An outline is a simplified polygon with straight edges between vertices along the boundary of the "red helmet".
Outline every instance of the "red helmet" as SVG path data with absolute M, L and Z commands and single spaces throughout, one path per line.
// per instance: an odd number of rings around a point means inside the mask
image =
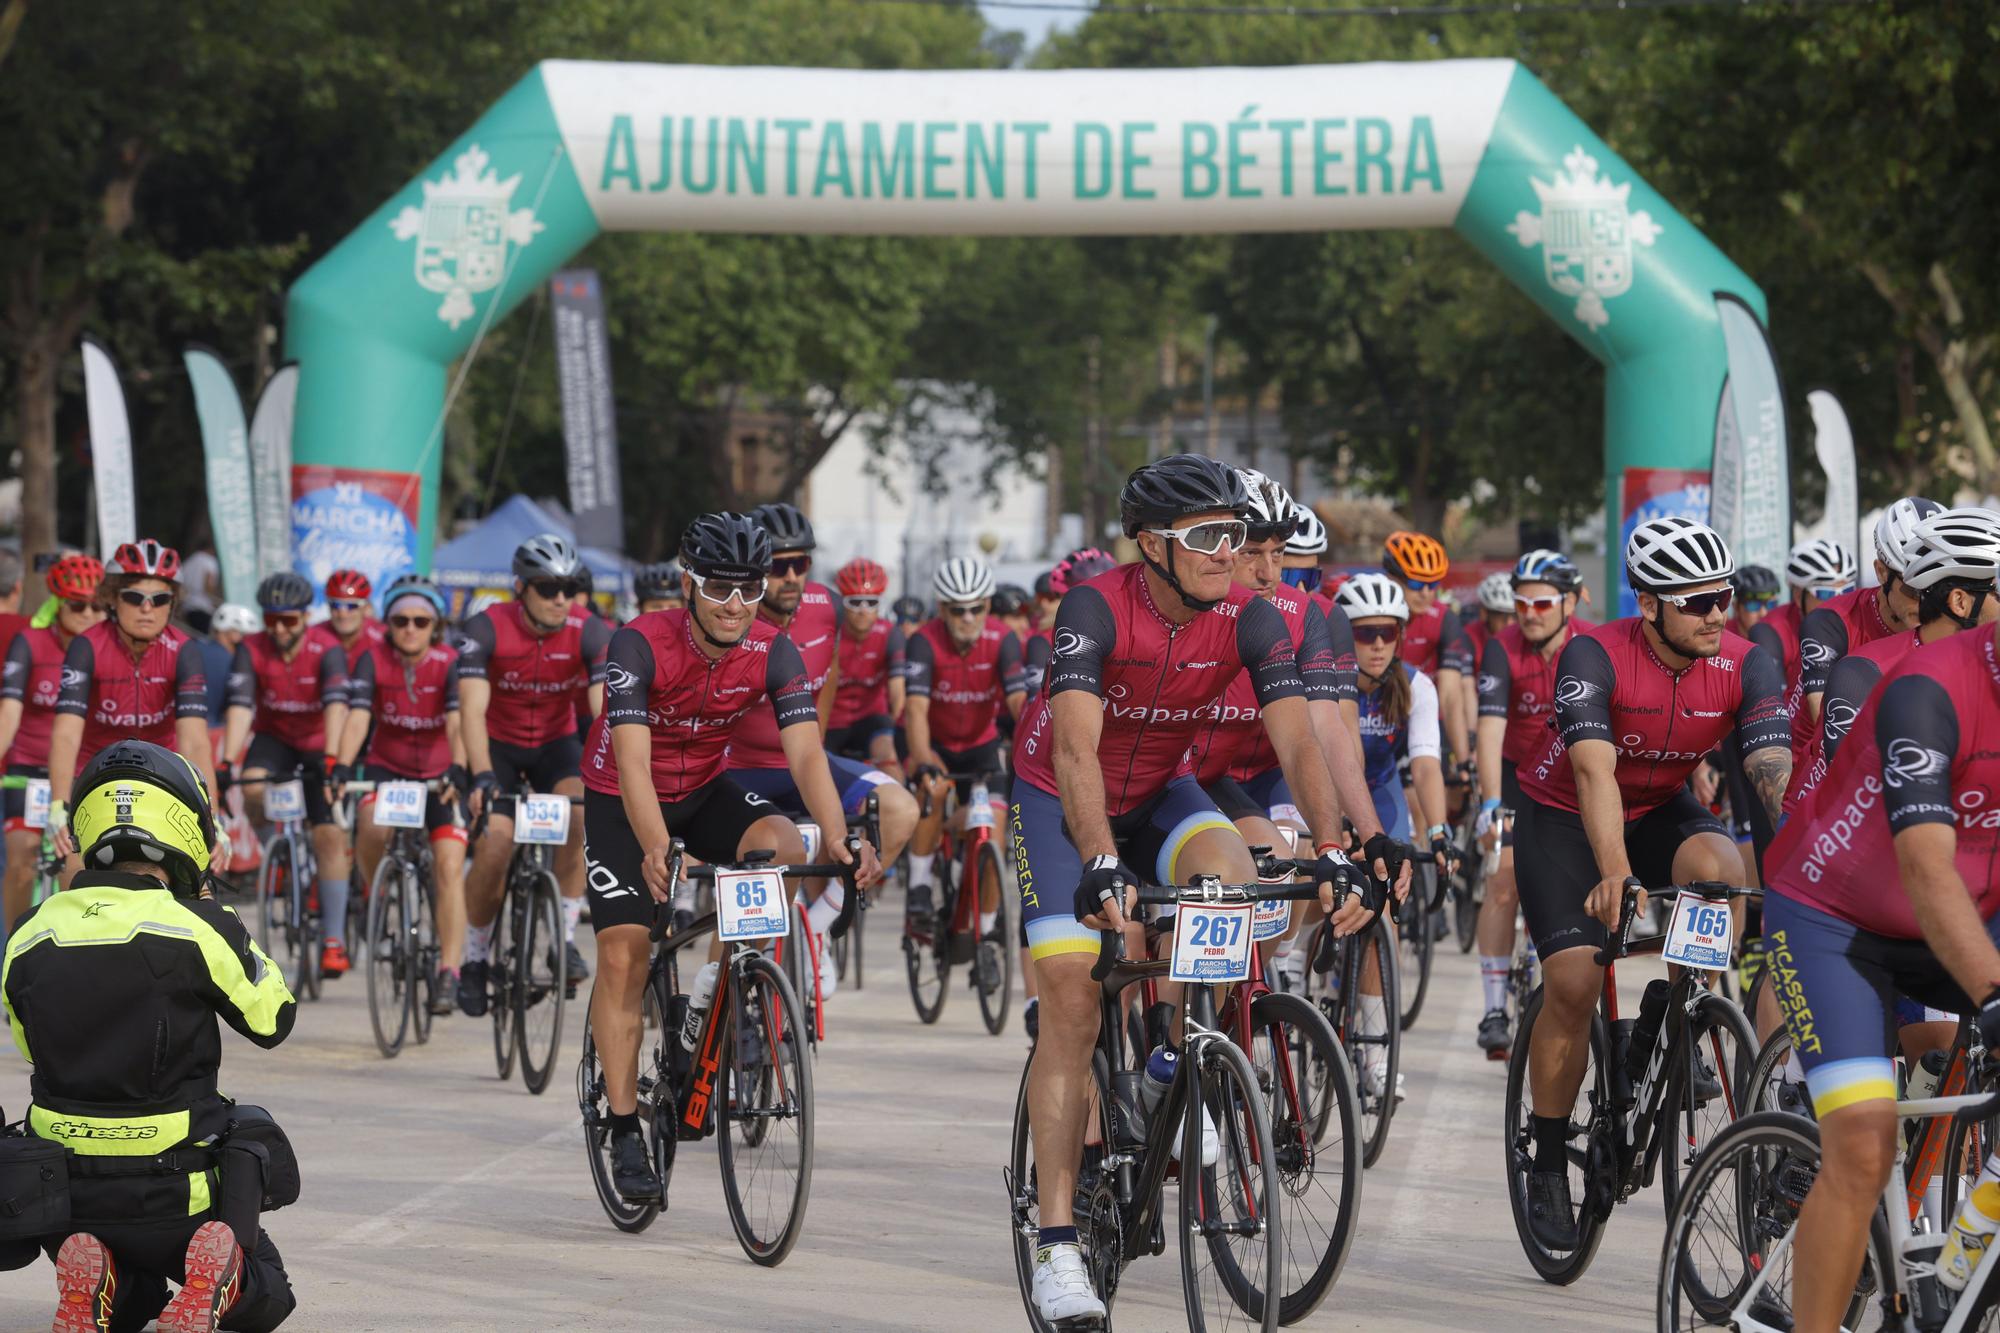
M 153 539 L 148 538 L 121 544 L 114 553 L 111 572 L 132 576 L 152 577 L 167 581 L 177 581 L 182 563 L 177 551 Z
M 59 557 L 46 571 L 46 582 L 50 593 L 57 597 L 74 601 L 88 600 L 93 596 L 105 573 L 103 563 L 94 557 L 82 552 L 70 552 Z
M 888 581 L 886 570 L 879 564 L 865 558 L 855 558 L 838 569 L 835 580 L 837 590 L 843 597 L 868 596 L 880 597 L 886 590 Z
M 1050 590 L 1058 596 L 1064 595 L 1074 586 L 1116 567 L 1116 558 L 1099 548 L 1085 546 L 1065 557 L 1050 571 L 1049 580 Z
M 326 580 L 325 595 L 330 600 L 365 600 L 371 596 L 373 586 L 364 574 L 349 568 L 332 571 Z

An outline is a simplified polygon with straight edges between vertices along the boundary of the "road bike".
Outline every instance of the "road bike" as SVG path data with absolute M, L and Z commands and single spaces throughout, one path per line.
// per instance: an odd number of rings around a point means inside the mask
M 1346 938 L 1336 940 L 1331 923 L 1324 920 L 1314 927 L 1308 946 L 1305 996 L 1320 1010 L 1340 1040 L 1356 1082 L 1364 1166 L 1374 1166 L 1385 1149 L 1399 1097 L 1401 1025 L 1398 1020 L 1399 964 L 1397 945 L 1383 913 Z M 1371 977 L 1379 978 L 1379 997 L 1365 996 L 1362 983 Z M 1380 1016 L 1367 1013 L 1369 998 L 1380 999 Z M 1420 886 L 1411 888 L 1412 898 L 1422 891 Z
M 567 980 L 564 925 L 560 888 L 553 869 L 554 844 L 538 835 L 568 822 L 532 809 L 530 804 L 568 803 L 572 818 L 583 805 L 582 796 L 536 795 L 524 781 L 513 795 L 515 841 L 505 873 L 503 896 L 492 937 L 488 982 L 496 1064 L 502 1081 L 510 1078 L 518 1055 L 523 1083 L 531 1093 L 542 1094 L 550 1084 L 560 1043 L 565 1002 L 575 992 Z M 470 840 L 477 846 L 488 815 L 483 810 Z
M 772 958 L 784 972 L 804 1006 L 809 1047 L 815 1050 L 826 1037 L 826 1003 L 829 977 L 839 975 L 838 945 L 856 926 L 866 902 L 856 900 L 850 912 L 845 898 L 860 896 L 844 878 L 841 916 L 850 922 L 841 936 L 823 935 L 811 928 L 808 903 L 801 893 L 792 900 L 789 931 L 772 945 Z M 879 810 L 876 796 L 871 792 L 866 799 L 858 832 L 879 848 Z M 822 836 L 817 823 L 801 818 L 794 818 L 806 846 L 808 860 L 816 854 Z
M 882 886 L 878 885 L 862 892 L 852 925 L 844 935 L 829 941 L 833 950 L 836 974 L 843 984 L 852 984 L 857 991 L 865 988 L 865 923 L 869 913 Z M 881 846 L 879 807 L 879 797 L 871 790 L 865 799 L 862 817 L 862 828 L 866 839 L 879 850 Z
M 964 832 L 955 834 L 949 827 L 956 794 L 948 795 L 942 837 L 936 856 L 933 912 L 921 917 L 906 910 L 902 941 L 909 991 L 918 1016 L 926 1025 L 938 1021 L 948 995 L 951 969 L 958 964 L 972 964 L 971 983 L 978 996 L 986 1031 L 997 1036 L 1003 1031 L 1008 1013 L 1014 952 L 1007 931 L 1008 875 L 995 830 L 997 822 L 988 785 L 999 773 L 951 773 L 946 779 L 971 782 Z M 991 931 L 979 930 L 980 904 L 989 897 L 1001 905 Z M 927 796 L 922 814 L 930 815 Z
M 385 1058 L 395 1058 L 410 1035 L 420 1044 L 429 1041 L 442 947 L 437 931 L 432 851 L 422 820 L 424 801 L 415 803 L 417 826 L 394 826 L 369 888 L 364 950 L 371 1023 L 378 1048 Z M 357 781 L 346 784 L 343 800 L 371 792 L 378 792 L 377 823 L 383 789 L 421 787 L 427 797 L 448 788 L 440 778 L 427 782 Z
M 43 822 L 40 826 L 31 823 L 27 826 L 40 832 L 41 838 L 28 903 L 32 908 L 60 890 L 63 859 L 55 850 L 54 831 L 47 826 L 47 779 L 21 774 L 0 776 L 0 790 L 21 790 L 30 794 L 23 802 L 31 818 L 39 808 Z M 38 784 L 43 794 L 38 801 L 33 794 Z M 0 921 L 0 932 L 12 924 Z
M 295 996 L 318 1001 L 323 987 L 321 967 L 325 936 L 317 892 L 318 865 L 306 817 L 301 768 L 286 776 L 273 775 L 236 782 L 237 787 L 265 787 L 265 812 L 274 830 L 264 846 L 256 881 L 259 943 L 269 957 L 290 975 Z

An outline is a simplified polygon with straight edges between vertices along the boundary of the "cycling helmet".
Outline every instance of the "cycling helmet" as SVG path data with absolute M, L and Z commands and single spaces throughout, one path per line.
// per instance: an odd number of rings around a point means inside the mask
M 301 611 L 310 606 L 314 600 L 313 589 L 305 578 L 292 571 L 282 571 L 269 576 L 260 583 L 256 592 L 256 600 L 259 607 L 266 612 L 292 612 Z
M 1786 576 L 1789 583 L 1796 588 L 1851 585 L 1858 577 L 1856 558 L 1842 545 L 1827 538 L 1816 538 L 1793 546 L 1786 567 Z
M 773 551 L 813 551 L 816 547 L 816 539 L 810 520 L 795 506 L 781 501 L 758 506 L 750 515 L 769 533 Z
M 349 569 L 334 570 L 326 579 L 325 595 L 328 600 L 367 600 L 372 594 L 372 586 L 365 574 Z
M 580 579 L 584 566 L 574 544 L 568 537 L 557 533 L 542 533 L 527 539 L 515 550 L 512 561 L 512 574 L 518 580 L 551 579 L 565 581 Z
M 1734 560 L 1724 540 L 1706 524 L 1680 516 L 1669 516 L 1638 523 L 1626 544 L 1624 554 L 1627 577 L 1635 590 L 1650 591 L 1683 587 L 1728 578 L 1735 570 Z
M 258 611 L 250 607 L 234 603 L 225 603 L 217 609 L 211 620 L 211 632 L 235 632 L 245 634 L 256 633 L 261 627 L 261 620 Z
M 918 597 L 907 595 L 897 599 L 891 608 L 894 619 L 900 624 L 914 624 L 922 621 L 925 614 L 925 606 Z
M 2000 515 L 1981 507 L 1945 509 L 1925 519 L 1913 531 L 1907 548 L 1908 558 L 1901 578 L 1912 589 L 1922 591 L 1952 579 L 1991 585 L 2000 571 Z
M 144 860 L 164 867 L 174 888 L 191 894 L 202 885 L 210 864 L 210 850 L 217 836 L 209 798 L 194 766 L 178 753 L 138 739 L 123 739 L 101 750 L 77 777 L 70 817 L 72 834 L 85 864 L 104 868 L 120 861 Z
M 105 573 L 104 565 L 97 558 L 81 552 L 70 552 L 61 556 L 50 565 L 45 574 L 46 585 L 51 595 L 69 600 L 88 600 L 93 596 Z
M 1407 531 L 1394 531 L 1385 539 L 1382 570 L 1405 583 L 1436 583 L 1444 578 L 1450 566 L 1444 547 L 1435 539 L 1424 534 Z
M 1390 617 L 1403 622 L 1409 621 L 1410 610 L 1404 588 L 1396 579 L 1377 573 L 1362 573 L 1345 580 L 1335 594 L 1335 602 L 1351 620 L 1373 617 Z
M 1251 509 L 1251 498 L 1238 471 L 1202 454 L 1171 455 L 1132 471 L 1120 492 L 1120 519 L 1125 536 L 1135 538 L 1146 528 L 1165 527 L 1189 515 L 1221 511 L 1247 516 Z
M 1257 469 L 1239 469 L 1239 475 L 1250 497 L 1248 521 L 1250 540 L 1257 541 L 1289 537 L 1297 526 L 1297 506 L 1285 488 Z
M 1513 585 L 1509 573 L 1496 572 L 1486 576 L 1477 587 L 1477 597 L 1480 605 L 1484 610 L 1500 613 L 1511 613 L 1513 609 Z
M 1943 505 L 1927 498 L 1912 496 L 1899 499 L 1886 509 L 1876 523 L 1873 536 L 1876 555 L 1893 574 L 1901 575 L 1909 557 L 1911 535 L 1921 522 L 1943 511 Z
M 1766 601 L 1776 599 L 1780 594 L 1780 583 L 1777 575 L 1765 566 L 1751 564 L 1740 567 L 1731 577 L 1730 582 L 1737 596 L 1746 601 Z
M 635 595 L 640 601 L 677 597 L 681 596 L 682 588 L 679 568 L 671 561 L 647 564 L 639 567 L 634 574 Z
M 131 576 L 152 577 L 171 582 L 178 580 L 181 562 L 177 551 L 149 538 L 121 544 L 117 548 L 107 572 Z
M 1510 579 L 1511 586 L 1516 588 L 1529 583 L 1543 583 L 1554 587 L 1561 593 L 1575 592 L 1582 584 L 1581 572 L 1570 558 L 1562 552 L 1546 548 L 1537 548 L 1522 555 L 1517 562 Z
M 888 585 L 887 571 L 878 563 L 858 556 L 841 567 L 835 575 L 836 589 L 842 597 L 881 597 Z
M 446 615 L 446 600 L 441 590 L 429 579 L 419 574 L 409 573 L 400 576 L 391 582 L 384 592 L 382 602 L 384 613 L 388 612 L 401 599 L 410 596 L 417 596 L 427 601 L 433 606 L 441 621 Z
M 680 562 L 686 570 L 702 576 L 764 577 L 769 573 L 773 542 L 765 528 L 751 515 L 723 511 L 698 516 L 683 533 L 680 549 Z
M 1286 554 L 1295 556 L 1322 555 L 1328 548 L 1328 535 L 1324 523 L 1313 509 L 1300 505 L 1298 509 L 1297 527 L 1286 543 Z
M 1038 598 L 1061 596 L 1054 591 L 1053 580 L 1053 570 L 1043 572 L 1037 576 L 1034 582 L 1034 595 Z
M 1049 575 L 1051 591 L 1059 597 L 1079 584 L 1115 568 L 1117 564 L 1115 557 L 1097 547 L 1085 547 L 1074 551 L 1057 563 Z
M 998 586 L 995 590 L 992 609 L 996 616 L 1026 615 L 1032 598 L 1027 590 L 1015 585 L 1007 584 Z
M 940 601 L 950 603 L 969 603 L 981 601 L 993 596 L 996 590 L 996 581 L 992 570 L 985 562 L 973 557 L 957 557 L 946 561 L 937 571 L 933 580 L 933 590 Z

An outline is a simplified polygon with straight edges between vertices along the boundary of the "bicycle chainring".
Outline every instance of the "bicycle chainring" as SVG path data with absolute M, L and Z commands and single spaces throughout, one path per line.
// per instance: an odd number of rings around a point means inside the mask
M 1122 1269 L 1125 1250 L 1121 1210 L 1112 1183 L 1097 1172 L 1095 1180 L 1086 1185 L 1080 1180 L 1076 1196 L 1075 1216 L 1094 1288 L 1108 1307 L 1114 1297 Z
M 1608 1220 L 1618 1200 L 1619 1187 L 1618 1183 L 1619 1169 L 1617 1157 L 1610 1139 L 1610 1125 L 1601 1119 L 1596 1119 L 1590 1128 L 1585 1153 L 1585 1205 L 1592 1210 L 1600 1221 Z

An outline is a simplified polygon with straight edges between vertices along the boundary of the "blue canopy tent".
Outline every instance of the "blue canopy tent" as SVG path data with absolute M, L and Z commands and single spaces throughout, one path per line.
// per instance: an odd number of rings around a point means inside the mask
M 517 494 L 503 503 L 474 528 L 436 549 L 432 561 L 433 577 L 450 598 L 452 617 L 462 618 L 495 601 L 511 598 L 513 583 L 511 567 L 514 550 L 528 537 L 554 531 L 574 538 L 573 523 L 558 506 L 544 505 Z M 629 592 L 629 562 L 619 554 L 583 545 L 578 551 L 592 572 L 600 606 Z

